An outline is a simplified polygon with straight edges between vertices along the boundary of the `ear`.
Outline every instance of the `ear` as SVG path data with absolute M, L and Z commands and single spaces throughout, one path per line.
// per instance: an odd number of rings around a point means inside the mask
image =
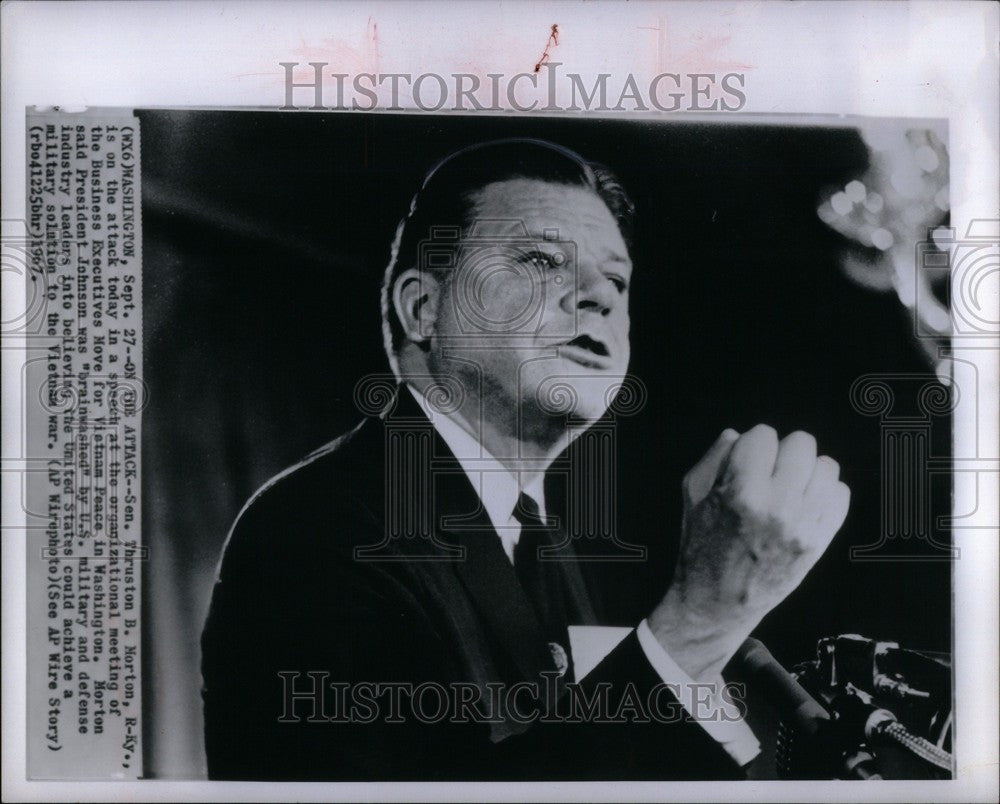
M 439 297 L 441 286 L 440 281 L 429 273 L 412 268 L 400 273 L 393 286 L 392 301 L 397 317 L 407 338 L 416 344 L 427 344 L 436 331 Z

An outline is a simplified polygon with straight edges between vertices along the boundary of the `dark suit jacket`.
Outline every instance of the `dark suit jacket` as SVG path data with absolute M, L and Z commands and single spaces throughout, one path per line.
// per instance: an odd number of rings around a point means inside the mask
M 742 771 L 699 725 L 690 722 L 667 691 L 658 708 L 677 712 L 677 722 L 564 722 L 541 702 L 533 711 L 528 704 L 531 688 L 515 704 L 525 718 L 485 703 L 503 701 L 513 685 L 527 680 L 565 695 L 563 680 L 555 682 L 553 658 L 523 590 L 470 481 L 409 394 L 402 392 L 389 413 L 368 418 L 353 431 L 269 483 L 240 513 L 227 546 L 202 641 L 206 748 L 210 778 L 329 780 L 565 779 L 742 779 Z M 637 695 L 643 702 L 660 681 L 632 633 L 579 684 L 588 695 L 607 694 L 606 712 L 618 712 L 624 696 Z M 566 599 L 576 621 L 593 622 L 599 617 L 594 595 L 578 565 L 561 561 Z M 438 690 L 459 690 L 464 697 L 482 692 L 480 709 L 432 722 L 442 712 Z M 417 719 L 403 687 L 368 688 L 361 708 L 344 706 L 364 683 L 441 685 L 425 691 Z M 316 689 L 323 686 L 323 699 L 288 696 Z

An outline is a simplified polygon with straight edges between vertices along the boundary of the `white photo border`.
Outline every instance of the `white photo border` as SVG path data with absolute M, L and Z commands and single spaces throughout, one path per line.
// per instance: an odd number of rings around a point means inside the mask
M 971 221 L 998 217 L 998 6 L 989 2 L 631 3 L 586 2 L 508 3 L 149 2 L 7 3 L 2 7 L 2 183 L 4 220 L 24 219 L 24 113 L 28 106 L 151 108 L 280 108 L 284 101 L 284 61 L 344 60 L 344 72 L 469 72 L 517 73 L 530 70 L 543 52 L 552 23 L 560 26 L 559 44 L 549 55 L 584 76 L 602 72 L 650 77 L 663 71 L 703 66 L 705 72 L 745 71 L 747 104 L 733 120 L 799 115 L 947 118 L 951 164 L 951 224 L 961 236 Z M 779 801 L 989 801 L 997 798 L 997 692 L 998 528 L 997 483 L 961 473 L 955 475 L 955 512 L 976 509 L 976 529 L 956 527 L 953 536 L 963 555 L 954 565 L 955 650 L 958 778 L 947 782 L 888 781 L 863 787 L 830 782 L 449 784 L 307 784 L 190 782 L 29 782 L 24 779 L 25 687 L 25 544 L 16 532 L 21 479 L 3 471 L 3 799 L 13 801 L 72 800 L 343 800 L 380 798 L 403 800 L 692 800 L 741 799 Z M 964 395 L 955 414 L 955 455 L 970 446 L 997 458 L 998 344 L 985 341 L 962 356 L 977 363 L 983 394 Z M 3 453 L 20 438 L 19 344 L 12 338 L 3 344 Z M 3 279 L 3 321 L 13 319 L 25 303 L 22 285 Z

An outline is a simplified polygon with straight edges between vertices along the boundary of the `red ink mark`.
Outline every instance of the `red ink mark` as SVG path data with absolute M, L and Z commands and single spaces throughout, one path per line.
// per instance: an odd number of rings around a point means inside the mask
M 549 50 L 551 46 L 558 46 L 558 40 L 559 32 L 557 24 L 553 24 L 544 50 L 542 55 L 534 68 L 534 72 L 538 73 L 542 65 L 549 61 L 550 57 Z

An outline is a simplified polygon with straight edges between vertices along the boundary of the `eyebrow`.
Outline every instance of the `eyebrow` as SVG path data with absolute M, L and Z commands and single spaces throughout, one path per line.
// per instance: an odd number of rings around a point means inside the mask
M 623 253 L 611 248 L 605 249 L 605 259 L 609 261 L 622 263 L 631 265 L 632 261 L 627 252 Z M 529 239 L 539 244 L 546 244 L 557 245 L 564 241 L 557 238 L 555 239 L 546 238 L 543 233 L 532 229 L 528 234 Z

